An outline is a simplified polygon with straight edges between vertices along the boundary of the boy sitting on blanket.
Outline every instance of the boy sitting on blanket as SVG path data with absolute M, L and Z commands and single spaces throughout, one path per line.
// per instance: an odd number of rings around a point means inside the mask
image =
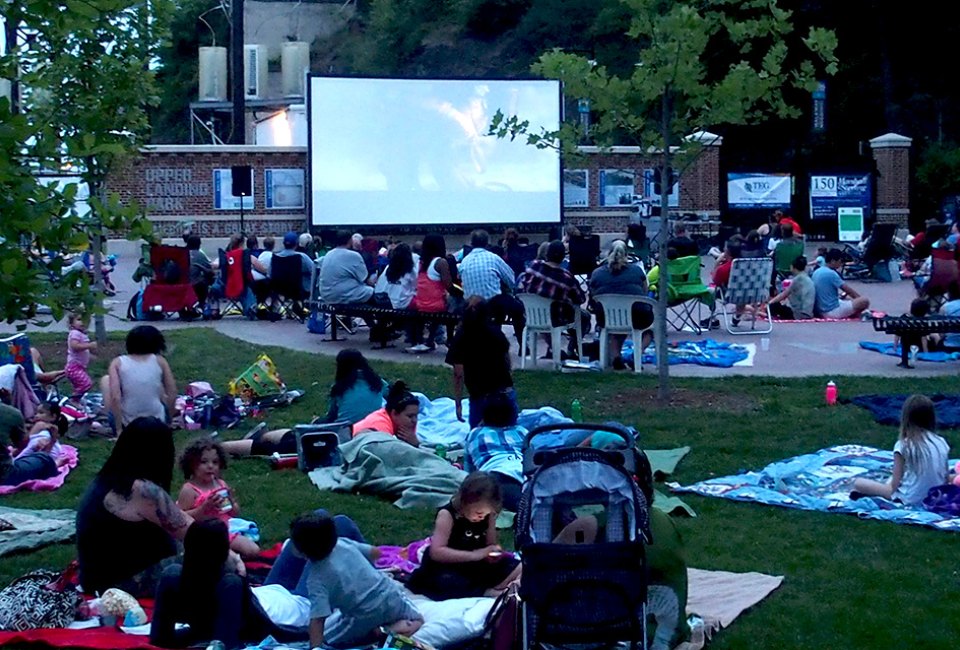
M 291 541 L 296 551 L 310 560 L 307 587 L 311 608 L 309 631 L 311 648 L 327 645 L 344 648 L 359 647 L 376 639 L 381 627 L 393 633 L 408 636 L 413 634 L 423 625 L 423 617 L 405 595 L 402 586 L 373 567 L 378 552 L 373 547 L 350 540 L 339 538 L 333 521 L 329 516 L 313 513 L 298 517 L 291 523 Z

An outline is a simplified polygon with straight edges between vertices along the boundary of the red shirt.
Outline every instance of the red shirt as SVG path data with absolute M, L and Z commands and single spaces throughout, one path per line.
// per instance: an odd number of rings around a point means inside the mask
M 712 279 L 714 285 L 724 287 L 728 284 L 732 266 L 733 260 L 730 259 L 714 268 Z
M 786 225 L 790 225 L 793 229 L 794 235 L 803 235 L 802 231 L 798 223 L 794 220 L 787 216 L 783 216 L 778 222 L 780 226 Z

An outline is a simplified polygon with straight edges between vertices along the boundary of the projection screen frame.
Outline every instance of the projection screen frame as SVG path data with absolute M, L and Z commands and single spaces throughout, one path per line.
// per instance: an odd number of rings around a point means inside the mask
M 307 226 L 315 230 L 348 229 L 363 228 L 369 231 L 413 232 L 428 229 L 432 232 L 448 232 L 465 231 L 472 228 L 494 226 L 498 228 L 517 227 L 524 231 L 560 226 L 563 222 L 563 179 L 564 161 L 560 150 L 556 154 L 556 165 L 557 187 L 555 220 L 513 221 L 500 220 L 491 222 L 477 221 L 454 221 L 434 224 L 389 222 L 383 223 L 359 222 L 343 222 L 333 223 L 317 221 L 313 187 L 314 153 L 313 79 L 351 79 L 379 81 L 454 82 L 492 83 L 503 82 L 511 83 L 536 82 L 556 84 L 558 128 L 564 123 L 564 102 L 563 87 L 560 81 L 533 77 L 509 78 L 475 78 L 453 77 L 422 78 L 412 77 L 384 77 L 364 75 L 321 73 L 308 73 L 306 80 L 307 155 Z M 521 113 L 518 118 L 525 119 Z

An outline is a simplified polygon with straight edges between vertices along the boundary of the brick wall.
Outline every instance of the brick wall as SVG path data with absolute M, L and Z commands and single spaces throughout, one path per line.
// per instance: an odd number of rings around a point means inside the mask
M 253 208 L 245 210 L 245 228 L 248 234 L 264 235 L 303 230 L 307 224 L 307 208 L 274 209 L 266 207 L 265 172 L 269 169 L 300 169 L 304 176 L 304 199 L 309 196 L 306 147 L 198 146 L 173 145 L 144 148 L 141 153 L 119 163 L 108 179 L 108 190 L 117 192 L 124 202 L 137 201 L 163 236 L 179 236 L 181 221 L 193 221 L 201 237 L 224 237 L 239 231 L 240 209 L 218 209 L 215 204 L 214 172 L 237 165 L 251 165 L 253 172 Z M 638 148 L 616 148 L 610 152 L 587 152 L 586 161 L 571 164 L 570 168 L 585 169 L 588 175 L 588 206 L 563 208 L 565 223 L 590 226 L 597 233 L 623 233 L 633 212 L 629 205 L 600 206 L 600 171 L 619 170 L 634 172 L 633 194 L 644 195 L 643 171 L 658 166 L 658 156 L 640 152 Z M 719 146 L 708 146 L 680 179 L 679 207 L 675 211 L 718 214 L 720 205 Z M 225 186 L 223 193 L 230 196 L 230 186 Z

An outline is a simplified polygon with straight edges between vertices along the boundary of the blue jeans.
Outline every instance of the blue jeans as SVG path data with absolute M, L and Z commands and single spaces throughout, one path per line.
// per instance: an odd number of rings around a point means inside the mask
M 48 453 L 40 452 L 26 455 L 14 461 L 8 472 L 0 477 L 0 485 L 11 486 L 30 480 L 41 480 L 53 477 L 58 473 L 56 462 Z
M 471 429 L 478 427 L 482 422 L 487 399 L 490 394 L 478 396 L 470 395 L 469 410 L 468 418 Z M 502 391 L 509 397 L 513 407 L 513 421 L 515 424 L 519 411 L 516 398 L 515 389 L 511 387 Z
M 284 587 L 295 595 L 307 597 L 306 579 L 307 575 L 306 569 L 308 560 L 294 552 L 293 544 L 288 541 L 283 547 L 264 582 L 265 585 L 276 584 Z M 333 519 L 338 536 L 356 541 L 360 543 L 366 543 L 361 532 L 353 520 L 343 515 L 335 515 Z M 314 512 L 323 516 L 328 514 L 324 509 L 319 509 Z

